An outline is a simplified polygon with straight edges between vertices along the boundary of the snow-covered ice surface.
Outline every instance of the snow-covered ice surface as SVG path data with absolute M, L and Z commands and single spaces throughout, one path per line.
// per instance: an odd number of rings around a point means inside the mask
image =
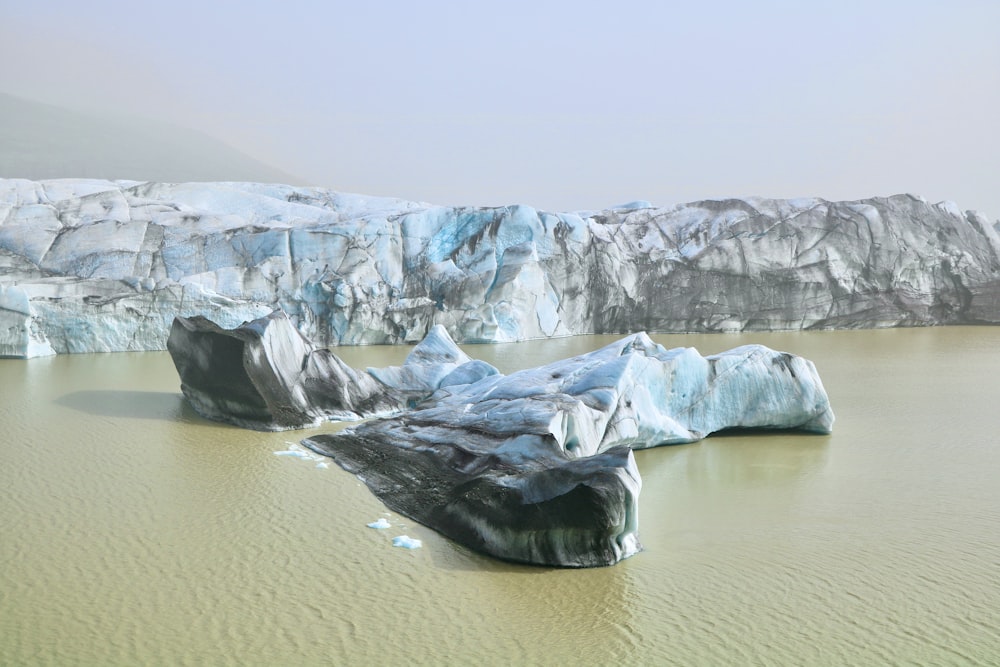
M 323 189 L 249 183 L 152 183 L 75 179 L 38 182 L 0 179 L 0 355 L 27 357 L 54 353 L 163 349 L 174 316 L 203 315 L 227 329 L 282 308 L 302 332 L 318 345 L 417 342 L 438 323 L 458 342 L 499 342 L 584 333 L 755 330 L 1000 322 L 1000 240 L 992 223 L 949 202 L 931 204 L 911 194 L 838 203 L 806 198 L 783 200 L 755 198 L 695 202 L 661 209 L 638 201 L 601 211 L 553 214 L 525 206 L 451 208 L 395 199 L 345 194 Z

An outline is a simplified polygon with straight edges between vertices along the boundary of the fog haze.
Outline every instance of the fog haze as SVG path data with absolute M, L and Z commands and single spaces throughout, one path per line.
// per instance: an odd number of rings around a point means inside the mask
M 0 178 L 52 179 L 69 177 L 159 181 L 163 182 L 194 181 L 247 181 L 293 183 L 301 179 L 264 164 L 203 133 L 168 123 L 125 114 L 102 112 L 81 112 L 0 93 Z
M 846 199 L 911 192 L 1000 216 L 1000 137 L 993 120 L 1000 105 L 1000 3 L 986 1 L 835 3 L 624 3 L 510 2 L 486 7 L 476 3 L 194 3 L 57 2 L 41 0 L 0 8 L 0 88 L 3 92 L 76 109 L 134 114 L 205 132 L 305 182 L 347 191 L 389 195 L 447 204 L 499 204 L 522 202 L 549 209 L 597 208 L 638 198 L 664 204 L 701 198 L 749 195 Z

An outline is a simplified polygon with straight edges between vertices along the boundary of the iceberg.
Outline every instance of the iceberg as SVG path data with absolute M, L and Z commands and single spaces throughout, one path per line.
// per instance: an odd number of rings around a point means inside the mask
M 358 476 L 391 509 L 424 524 L 473 549 L 509 561 L 568 567 L 611 565 L 638 552 L 638 496 L 642 485 L 631 450 L 696 441 L 712 433 L 731 428 L 795 429 L 823 434 L 831 432 L 835 416 L 814 364 L 800 357 L 753 344 L 704 358 L 691 348 L 667 350 L 642 333 L 624 338 L 595 352 L 508 375 L 490 375 L 468 384 L 441 387 L 421 403 L 398 415 L 369 421 L 334 434 L 311 436 L 302 443 Z
M 197 413 L 207 418 L 257 430 L 275 431 L 315 426 L 327 420 L 353 420 L 397 412 L 420 401 L 439 389 L 499 374 L 495 368 L 485 362 L 472 360 L 460 350 L 442 327 L 436 327 L 409 354 L 403 366 L 357 372 L 328 350 L 316 347 L 297 330 L 281 310 L 228 330 L 202 317 L 175 318 L 167 346 L 182 382 L 181 390 Z M 293 449 L 274 453 L 285 456 L 312 456 Z
M 408 549 L 417 549 L 422 547 L 422 541 L 418 539 L 412 538 L 406 535 L 403 535 L 394 537 L 392 542 L 393 546 Z
M 175 318 L 167 346 L 182 382 L 181 389 L 195 410 L 202 416 L 247 428 L 276 431 L 317 425 L 325 420 L 354 419 L 399 410 L 403 398 L 367 374 L 356 372 L 328 350 L 316 348 L 298 332 L 283 313 L 279 311 L 231 329 L 224 329 L 203 317 Z
M 174 317 L 205 317 L 227 329 L 282 309 L 297 329 L 319 346 L 419 342 L 439 324 L 458 343 L 501 342 L 589 333 L 754 331 L 788 329 L 880 327 L 1000 322 L 1000 241 L 995 224 L 950 202 L 932 204 L 911 194 L 847 201 L 751 198 L 693 202 L 664 208 L 637 201 L 600 211 L 557 213 L 520 205 L 496 207 L 449 207 L 312 188 L 246 183 L 164 183 L 75 179 L 40 181 L 0 178 L 0 356 L 27 357 L 58 353 L 164 349 Z
M 443 327 L 435 327 L 399 367 L 354 371 L 328 350 L 314 347 L 280 311 L 228 331 L 202 318 L 176 318 L 168 344 L 187 398 L 201 415 L 246 427 L 273 430 L 315 425 L 323 420 L 379 416 L 336 433 L 312 436 L 301 443 L 316 454 L 330 457 L 366 484 L 391 510 L 416 520 L 473 549 L 505 560 L 552 566 L 587 567 L 613 564 L 638 552 L 638 499 L 641 483 L 632 450 L 692 442 L 726 428 L 778 428 L 830 433 L 835 418 L 815 365 L 801 357 L 751 344 L 705 358 L 692 348 L 667 349 L 638 332 L 593 352 L 507 375 L 462 353 Z M 276 456 L 310 456 L 292 447 Z

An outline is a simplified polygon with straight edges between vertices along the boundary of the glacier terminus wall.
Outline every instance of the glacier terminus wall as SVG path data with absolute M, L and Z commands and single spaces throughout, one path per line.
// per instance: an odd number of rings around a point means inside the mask
M 445 207 L 388 198 L 344 194 L 325 189 L 249 183 L 159 183 L 73 179 L 42 181 L 0 180 L 0 356 L 29 357 L 55 353 L 164 349 L 174 316 L 202 316 L 229 328 L 282 309 L 305 336 L 320 346 L 418 342 L 438 323 L 458 342 L 501 342 L 589 333 L 737 331 L 877 327 L 1000 322 L 1000 241 L 994 224 L 949 202 L 932 204 L 910 194 L 837 203 L 818 199 L 728 199 L 656 208 L 640 203 L 601 211 L 549 213 L 523 205 L 499 207 Z

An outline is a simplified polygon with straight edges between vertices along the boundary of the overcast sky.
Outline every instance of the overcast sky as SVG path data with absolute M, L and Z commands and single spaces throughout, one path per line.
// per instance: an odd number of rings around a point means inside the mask
M 848 199 L 911 192 L 1000 216 L 1000 2 L 993 0 L 678 2 L 430 2 L 308 2 L 200 1 L 143 2 L 34 0 L 0 5 L 0 91 L 76 108 L 127 111 L 202 130 L 309 183 L 349 191 L 397 196 L 443 204 L 526 204 L 557 210 L 598 208 L 639 198 L 663 205 L 700 198 L 751 195 Z

